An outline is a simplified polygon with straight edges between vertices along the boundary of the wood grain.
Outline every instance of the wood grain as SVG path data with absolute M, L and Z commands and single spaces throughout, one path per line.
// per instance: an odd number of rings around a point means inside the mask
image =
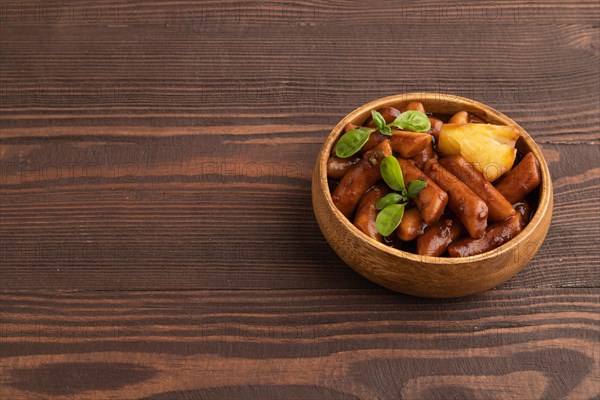
M 598 289 L 523 289 L 491 291 L 482 296 L 445 301 L 419 299 L 377 289 L 361 290 L 149 292 L 6 292 L 1 296 L 2 314 L 2 383 L 2 398 L 109 398 L 116 399 L 143 398 L 160 399 L 193 398 L 221 399 L 240 398 L 439 399 L 464 398 L 476 392 L 476 398 L 530 399 L 591 398 L 598 395 L 600 322 Z
M 0 287 L 6 289 L 150 289 L 159 287 L 175 289 L 244 288 L 355 288 L 369 285 L 341 262 L 326 243 L 312 215 L 310 192 L 312 165 L 326 133 L 314 133 L 314 143 L 253 143 L 253 139 L 272 137 L 262 134 L 175 136 L 159 137 L 107 136 L 90 140 L 85 135 L 41 140 L 24 136 L 2 139 L 3 165 L 0 218 L 1 258 L 4 267 Z M 599 186 L 598 146 L 580 145 L 544 145 L 555 187 L 555 212 L 549 234 L 536 258 L 505 287 L 570 286 L 599 287 L 600 281 L 597 271 L 600 212 L 595 203 Z M 243 274 L 236 273 L 240 264 L 244 265 Z
M 451 93 L 481 101 L 510 115 L 539 141 L 598 143 L 600 77 L 596 74 L 599 61 L 598 8 L 594 1 L 562 2 L 465 3 L 424 2 L 413 6 L 381 1 L 368 6 L 357 1 L 304 3 L 278 2 L 225 4 L 138 1 L 131 3 L 108 3 L 97 19 L 92 18 L 94 7 L 86 12 L 85 3 L 65 8 L 60 16 L 28 8 L 14 10 L 15 4 L 7 3 L 2 26 L 2 129 L 43 127 L 59 134 L 68 134 L 83 126 L 119 134 L 117 127 L 197 127 L 217 125 L 225 132 L 231 125 L 281 125 L 315 123 L 329 127 L 359 105 L 390 94 L 419 91 Z M 375 49 L 402 47 L 402 53 L 388 51 L 385 63 L 356 49 Z M 119 5 L 130 4 L 131 8 L 118 15 Z M 366 23 L 375 12 L 378 24 Z
M 213 399 L 576 399 L 599 398 L 599 243 L 600 75 L 599 7 L 597 0 L 488 2 L 293 1 L 222 1 L 126 0 L 50 2 L 0 0 L 0 397 L 11 399 L 82 398 Z M 340 118 L 362 104 L 383 96 L 413 91 L 446 92 L 479 100 L 509 115 L 541 143 L 553 177 L 555 200 L 553 225 L 539 254 L 515 279 L 481 296 L 449 301 L 420 300 L 383 291 L 348 269 L 327 246 L 312 216 L 309 187 L 313 164 L 323 140 Z

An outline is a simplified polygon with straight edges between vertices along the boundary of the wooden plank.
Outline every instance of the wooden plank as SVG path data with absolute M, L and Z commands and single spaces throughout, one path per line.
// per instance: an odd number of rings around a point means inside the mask
M 508 399 L 591 398 L 600 394 L 597 383 L 600 376 L 600 292 L 596 289 L 521 289 L 488 291 L 485 295 L 446 301 L 420 299 L 372 289 L 365 290 L 144 292 L 3 292 L 0 297 L 2 310 L 0 396 L 13 399 L 40 398 L 116 399 L 229 398 L 293 399 L 322 398 L 393 399 L 400 398 L 437 399 L 464 398 L 475 392 L 479 397 Z
M 256 29 L 265 30 L 272 26 L 283 26 L 300 29 L 317 25 L 337 25 L 356 24 L 371 20 L 382 22 L 446 22 L 461 25 L 468 23 L 543 24 L 559 22 L 575 24 L 580 23 L 595 24 L 600 14 L 597 3 L 592 0 L 580 0 L 576 2 L 566 2 L 558 0 L 512 1 L 508 3 L 501 1 L 472 2 L 456 0 L 442 2 L 431 0 L 407 3 L 375 0 L 368 4 L 354 0 L 319 0 L 308 2 L 298 2 L 271 0 L 259 2 L 245 3 L 238 0 L 187 2 L 155 0 L 125 1 L 108 0 L 97 4 L 78 2 L 42 5 L 30 0 L 19 3 L 3 2 L 2 15 L 5 27 L 27 26 L 48 29 L 69 26 L 88 27 L 98 25 L 116 29 L 139 25 L 153 25 L 171 27 L 177 29 L 187 29 L 191 32 L 210 31 L 227 28 L 251 30 Z
M 325 242 L 313 217 L 309 190 L 312 165 L 324 136 L 323 132 L 300 131 L 290 134 L 270 134 L 264 126 L 259 134 L 171 135 L 172 130 L 145 136 L 72 136 L 49 138 L 21 136 L 2 140 L 0 208 L 0 259 L 3 265 L 1 289 L 114 289 L 349 288 L 366 287 L 368 283 L 343 264 Z M 600 212 L 597 205 L 599 172 L 597 165 L 600 146 L 547 144 L 543 147 L 550 166 L 555 188 L 555 208 L 551 229 L 544 245 L 532 263 L 505 287 L 565 286 L 598 287 L 600 283 L 597 271 Z
M 490 104 L 517 120 L 540 142 L 598 143 L 600 101 L 598 7 L 594 2 L 566 3 L 562 2 L 518 3 L 538 10 L 525 21 L 515 20 L 504 13 L 498 21 L 472 21 L 468 18 L 452 19 L 442 2 L 422 5 L 434 16 L 421 20 L 411 15 L 403 22 L 393 1 L 381 5 L 382 9 L 355 3 L 338 6 L 339 13 L 327 14 L 327 23 L 277 19 L 268 22 L 250 15 L 244 20 L 238 3 L 215 10 L 191 3 L 137 2 L 139 20 L 129 23 L 79 23 L 61 16 L 57 22 L 21 20 L 10 9 L 2 26 L 1 61 L 2 135 L 15 135 L 32 128 L 45 128 L 45 134 L 64 135 L 84 127 L 114 134 L 117 126 L 142 128 L 159 126 L 179 128 L 215 126 L 225 130 L 232 125 L 292 125 L 315 124 L 325 131 L 344 115 L 365 102 L 387 95 L 415 91 L 442 92 L 461 95 Z M 279 11 L 309 19 L 311 5 L 292 3 L 274 3 Z M 388 49 L 384 62 L 368 53 Z M 378 24 L 364 23 L 373 12 L 378 12 Z M 465 4 L 465 10 L 487 7 Z M 238 24 L 222 22 L 242 18 Z M 269 3 L 265 3 L 265 16 L 269 15 Z M 489 10 L 503 3 L 489 3 Z M 191 20 L 178 19 L 187 14 Z
M 599 167 L 600 146 L 599 5 L 597 0 L 481 2 L 423 0 L 418 2 L 340 0 L 243 2 L 235 0 L 198 2 L 167 0 L 80 2 L 0 1 L 0 398 L 15 399 L 197 399 L 431 399 L 498 398 L 507 399 L 600 398 L 600 251 Z M 413 298 L 385 291 L 359 277 L 337 258 L 322 237 L 312 215 L 309 186 L 313 162 L 327 133 L 342 116 L 365 102 L 390 94 L 415 91 L 446 92 L 480 100 L 515 118 L 543 147 L 555 185 L 555 213 L 549 236 L 537 257 L 515 279 L 481 295 L 444 301 Z

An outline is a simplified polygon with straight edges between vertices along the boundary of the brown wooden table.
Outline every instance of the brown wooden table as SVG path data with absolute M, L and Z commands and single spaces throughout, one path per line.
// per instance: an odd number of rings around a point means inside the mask
M 373 1 L 193 2 L 145 0 L 42 2 L 1 0 L 0 262 L 1 266 L 1 399 L 563 399 L 600 398 L 599 163 L 599 5 L 597 0 L 529 2 L 413 2 Z M 382 96 L 417 91 L 453 93 L 482 101 L 513 117 L 540 143 L 551 169 L 556 193 L 552 228 L 539 254 L 520 274 L 497 289 L 476 296 L 446 301 L 415 298 L 386 291 L 364 280 L 341 262 L 323 239 L 311 211 L 310 182 L 313 164 L 324 138 L 339 119 L 357 106 Z

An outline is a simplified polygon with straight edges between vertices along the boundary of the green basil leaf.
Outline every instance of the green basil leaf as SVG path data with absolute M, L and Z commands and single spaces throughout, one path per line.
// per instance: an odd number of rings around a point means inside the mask
M 371 111 L 372 118 L 375 124 L 379 130 L 383 130 L 386 125 L 385 119 L 384 118 L 378 111 L 374 110 Z
M 380 198 L 376 203 L 376 208 L 377 210 L 381 210 L 392 204 L 396 204 L 400 203 L 403 199 L 401 195 L 397 193 L 390 193 Z
M 389 236 L 399 225 L 402 219 L 404 212 L 405 204 L 393 204 L 388 206 L 378 213 L 375 224 L 378 232 L 383 236 Z
M 409 196 L 408 192 L 406 189 L 406 188 L 401 191 L 401 195 L 403 199 L 404 202 L 408 202 L 409 198 Z
M 411 198 L 415 198 L 427 185 L 427 184 L 424 180 L 420 180 L 418 179 L 411 182 L 408 189 L 408 196 Z
M 387 156 L 381 161 L 380 168 L 381 174 L 384 180 L 388 186 L 392 189 L 396 191 L 402 191 L 405 187 L 404 183 L 403 176 L 400 166 L 396 158 L 392 156 Z
M 429 119 L 427 115 L 422 112 L 415 110 L 407 110 L 401 114 L 391 123 L 387 126 L 391 126 L 406 130 L 417 132 L 428 132 L 431 128 L 431 124 Z
M 368 140 L 370 135 L 375 129 L 356 128 L 349 131 L 344 134 L 338 141 L 335 147 L 336 156 L 342 158 L 346 158 L 351 156 L 358 152 L 364 145 Z
M 379 132 L 384 135 L 388 136 L 392 136 L 393 134 L 393 133 L 392 129 L 388 126 L 384 126 L 383 128 L 379 129 Z

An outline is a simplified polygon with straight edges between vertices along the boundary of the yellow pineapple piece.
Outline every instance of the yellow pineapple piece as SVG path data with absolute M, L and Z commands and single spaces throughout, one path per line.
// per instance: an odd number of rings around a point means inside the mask
M 519 137 L 519 134 L 515 128 L 508 126 L 488 124 L 472 123 L 466 124 L 444 124 L 442 129 L 445 130 L 459 131 L 465 135 L 484 135 L 496 140 L 501 143 L 514 147 L 516 142 Z
M 437 143 L 438 150 L 444 155 L 456 155 L 461 154 L 460 150 L 461 148 L 459 138 L 460 140 L 460 132 L 456 130 L 452 129 L 444 129 L 449 124 L 444 124 L 441 128 Z
M 438 141 L 438 149 L 445 155 L 452 155 L 459 154 L 474 165 L 485 177 L 489 181 L 493 181 L 512 168 L 517 154 L 514 145 L 519 134 L 512 128 L 486 124 L 467 124 L 461 125 L 443 124 Z

